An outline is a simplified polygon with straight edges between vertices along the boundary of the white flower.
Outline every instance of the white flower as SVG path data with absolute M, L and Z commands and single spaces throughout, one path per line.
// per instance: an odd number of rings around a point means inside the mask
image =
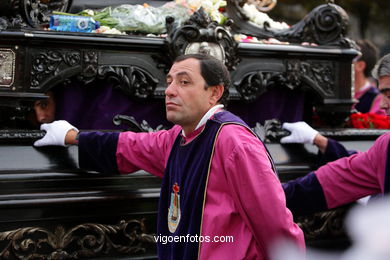
M 223 19 L 223 15 L 218 11 L 215 11 L 215 10 L 211 12 L 210 15 L 210 16 L 212 19 L 213 20 L 219 23 L 221 23 L 222 19 Z
M 85 12 L 90 16 L 94 16 L 95 15 L 93 10 L 91 9 L 86 9 Z
M 265 13 L 261 12 L 257 9 L 255 5 L 250 4 L 246 4 L 242 7 L 246 15 L 249 19 L 251 21 L 258 25 L 258 26 L 263 27 L 265 22 L 269 25 L 271 29 L 285 29 L 289 27 L 286 23 L 282 22 L 284 23 L 277 22 L 272 19 Z

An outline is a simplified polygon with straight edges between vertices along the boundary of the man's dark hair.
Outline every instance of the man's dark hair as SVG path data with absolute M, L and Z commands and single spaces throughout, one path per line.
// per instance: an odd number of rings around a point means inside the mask
M 375 65 L 379 57 L 379 51 L 377 47 L 370 41 L 365 39 L 357 40 L 357 44 L 360 48 L 362 55 L 359 60 L 365 62 L 366 64 L 365 71 L 364 69 L 364 74 L 367 78 L 371 76 L 371 72 Z
M 224 86 L 224 91 L 222 97 L 217 101 L 226 107 L 229 94 L 229 89 L 231 85 L 230 74 L 225 65 L 221 61 L 210 55 L 198 54 L 189 54 L 185 55 L 181 55 L 175 59 L 174 63 L 183 61 L 192 58 L 198 60 L 200 63 L 200 69 L 201 75 L 204 79 L 206 83 L 205 89 L 211 86 L 222 85 Z

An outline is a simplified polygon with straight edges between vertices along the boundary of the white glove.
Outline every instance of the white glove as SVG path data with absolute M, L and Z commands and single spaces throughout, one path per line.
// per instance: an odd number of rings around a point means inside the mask
M 50 146 L 54 145 L 59 146 L 67 146 L 65 143 L 65 137 L 68 132 L 68 131 L 73 129 L 77 131 L 78 132 L 79 130 L 66 121 L 64 120 L 59 120 L 51 123 L 46 123 L 41 125 L 40 129 L 46 131 L 46 133 L 44 137 L 34 142 L 34 146 L 38 147 L 45 146 Z
M 300 121 L 302 122 L 288 123 L 283 123 L 282 128 L 283 128 L 291 132 L 292 133 L 288 136 L 281 138 L 280 142 L 283 143 L 309 143 L 313 144 L 313 142 L 318 132 L 307 124 L 306 122 Z

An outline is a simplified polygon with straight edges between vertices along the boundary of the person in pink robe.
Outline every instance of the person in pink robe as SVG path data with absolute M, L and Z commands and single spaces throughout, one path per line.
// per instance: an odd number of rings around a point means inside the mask
M 388 194 L 390 190 L 390 133 L 386 133 L 379 137 L 368 151 L 364 152 L 359 152 L 328 163 L 316 170 L 301 178 L 287 182 L 283 186 L 287 200 L 287 205 L 294 214 L 304 214 L 334 208 L 355 201 L 368 195 L 383 194 Z M 298 122 L 294 123 L 286 123 L 282 126 L 290 131 L 290 135 L 281 139 L 281 143 L 311 143 L 316 145 L 323 154 L 329 153 L 329 148 L 337 146 L 334 141 L 323 136 L 304 122 Z M 379 60 L 373 71 L 373 75 L 379 82 L 378 88 L 381 94 L 381 100 L 380 107 L 385 110 L 388 116 L 390 116 L 390 53 Z
M 201 213 L 200 235 L 204 237 L 208 236 L 212 241 L 199 243 L 198 250 L 188 257 L 183 257 L 188 251 L 186 247 L 182 247 L 178 244 L 167 250 L 158 243 L 159 259 L 269 259 L 269 249 L 280 240 L 290 240 L 301 248 L 305 248 L 302 230 L 294 223 L 291 212 L 286 208 L 284 192 L 272 165 L 272 161 L 264 145 L 242 121 L 223 109 L 222 100 L 230 81 L 227 71 L 221 62 L 209 57 L 193 55 L 181 57 L 173 65 L 167 76 L 166 103 L 167 118 L 176 124 L 172 129 L 149 133 L 135 133 L 131 132 L 113 133 L 80 132 L 64 120 L 41 126 L 47 133 L 44 138 L 36 142 L 34 146 L 79 144 L 79 160 L 81 168 L 106 172 L 126 174 L 142 169 L 156 176 L 164 178 L 162 187 L 173 194 L 172 217 L 167 214 L 159 214 L 158 221 L 165 228 L 168 219 L 169 231 L 173 234 L 180 224 L 169 220 L 182 221 L 193 216 L 187 212 L 180 212 L 179 207 L 183 208 L 183 202 L 198 199 L 184 197 L 186 190 L 182 180 L 193 178 L 185 171 L 179 172 L 179 190 L 174 183 L 174 193 L 166 184 L 176 172 L 166 170 L 180 166 L 182 161 L 171 162 L 172 155 L 179 149 L 185 150 L 199 140 L 220 115 L 227 115 L 231 118 L 235 118 L 234 122 L 223 122 L 215 137 L 208 170 L 203 206 L 194 210 Z M 221 242 L 215 241 L 216 236 L 225 239 L 227 235 L 231 241 Z M 212 72 L 212 68 L 220 68 L 225 72 L 216 71 Z M 196 157 L 200 153 L 195 151 L 190 154 Z M 169 195 L 161 192 L 160 203 L 163 197 Z M 203 68 L 210 63 L 210 71 Z M 193 173 L 198 174 L 193 169 L 185 168 Z M 158 210 L 164 212 L 166 204 Z M 204 165 L 194 165 L 200 168 Z M 200 61 L 204 59 L 205 64 Z

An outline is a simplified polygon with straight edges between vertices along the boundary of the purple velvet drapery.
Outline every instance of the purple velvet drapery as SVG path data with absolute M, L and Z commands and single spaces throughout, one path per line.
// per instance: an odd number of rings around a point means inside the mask
M 72 80 L 70 84 L 54 88 L 57 109 L 56 110 L 56 119 L 63 119 L 68 121 L 80 129 L 125 129 L 129 127 L 125 126 L 117 126 L 113 124 L 112 119 L 117 114 L 132 116 L 140 123 L 144 120 L 149 123 L 152 128 L 162 125 L 169 128 L 172 124 L 166 120 L 164 99 L 159 98 L 143 100 L 138 100 L 124 95 L 122 91 L 113 87 L 113 84 L 103 80 L 96 80 L 88 85 L 84 85 L 76 80 Z M 283 122 L 287 121 L 292 122 L 302 120 L 303 116 L 304 95 L 301 92 L 284 89 L 274 89 L 265 93 L 253 102 L 248 103 L 240 100 L 234 100 L 229 102 L 228 110 L 239 116 L 251 127 L 255 126 L 256 122 L 263 123 L 264 120 L 276 118 Z

